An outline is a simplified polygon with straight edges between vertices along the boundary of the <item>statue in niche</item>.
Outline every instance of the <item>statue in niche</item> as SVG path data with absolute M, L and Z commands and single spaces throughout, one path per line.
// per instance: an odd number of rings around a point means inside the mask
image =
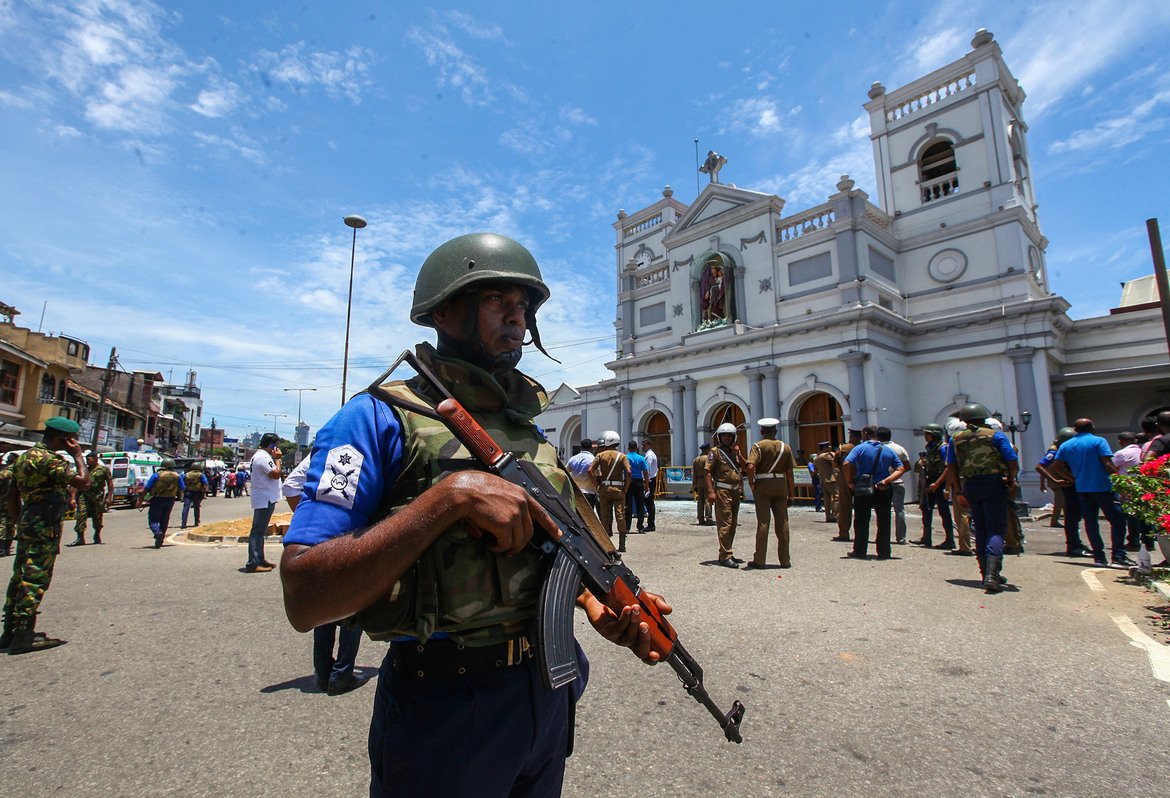
M 701 323 L 706 326 L 713 326 L 720 323 L 724 323 L 728 320 L 727 303 L 727 279 L 724 273 L 723 262 L 719 257 L 712 257 L 705 262 L 700 278 L 699 286 L 700 292 L 700 315 Z

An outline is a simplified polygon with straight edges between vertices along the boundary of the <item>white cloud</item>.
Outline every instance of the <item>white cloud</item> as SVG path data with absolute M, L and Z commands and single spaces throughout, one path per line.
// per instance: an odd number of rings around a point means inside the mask
M 1162 107 L 1170 102 L 1170 90 L 1163 90 L 1119 116 L 1104 120 L 1089 128 L 1078 130 L 1070 136 L 1051 145 L 1048 150 L 1054 154 L 1121 148 L 1143 138 L 1150 133 L 1163 129 L 1166 125 L 1167 119 Z
M 494 100 L 495 96 L 485 71 L 474 58 L 465 52 L 455 43 L 447 30 L 438 24 L 430 29 L 411 27 L 407 32 L 407 38 L 423 52 L 428 64 L 438 68 L 440 85 L 447 85 L 459 91 L 462 100 L 467 104 L 485 106 Z
M 218 118 L 226 115 L 236 108 L 242 100 L 242 94 L 238 85 L 232 82 L 221 85 L 215 85 L 200 92 L 195 103 L 189 106 L 190 109 L 203 116 L 211 118 Z
M 1121 4 L 1107 0 L 1076 4 L 1075 9 L 1062 3 L 1049 4 L 1048 13 L 1031 14 L 1029 21 L 1019 27 L 1003 45 L 1007 57 L 1025 61 L 1016 75 L 1029 94 L 1029 115 L 1034 119 L 1070 93 L 1079 93 L 1092 77 L 1114 61 L 1133 52 L 1138 45 L 1170 22 L 1170 4 L 1158 2 Z
M 367 62 L 372 54 L 368 50 L 357 46 L 351 47 L 343 52 L 310 51 L 304 42 L 287 45 L 279 51 L 260 51 L 253 67 L 266 81 L 284 84 L 298 90 L 319 86 L 325 89 L 330 96 L 345 96 L 355 103 L 360 103 L 362 90 L 371 84 Z
M 562 122 L 579 125 L 583 124 L 596 125 L 597 119 L 589 115 L 582 108 L 566 105 L 562 105 L 559 111 L 559 117 Z
M 968 38 L 971 32 L 956 27 L 930 30 L 906 48 L 912 55 L 915 70 L 922 74 L 930 72 L 962 55 L 968 47 Z
M 7 91 L 0 91 L 0 105 L 16 108 L 29 108 L 33 107 L 33 103 L 27 98 L 19 96 Z
M 72 126 L 60 124 L 54 126 L 53 129 L 54 134 L 61 138 L 78 138 L 82 136 L 81 132 Z
M 487 40 L 498 40 L 503 38 L 503 29 L 497 24 L 485 24 L 477 22 L 471 15 L 458 11 L 452 10 L 447 12 L 445 16 L 455 27 L 476 39 Z
M 796 214 L 802 210 L 826 202 L 829 195 L 836 192 L 835 185 L 842 175 L 849 175 L 862 190 L 872 185 L 874 168 L 872 148 L 867 135 L 863 138 L 856 138 L 844 148 L 820 158 L 816 158 L 794 172 L 763 181 L 758 190 L 774 193 L 785 199 L 784 216 Z
M 262 165 L 266 163 L 265 153 L 261 145 L 238 129 L 233 129 L 231 138 L 199 132 L 193 134 L 196 139 L 213 153 L 222 156 L 229 152 L 234 153 L 258 165 Z
M 784 130 L 780 113 L 775 102 L 771 98 L 762 97 L 758 98 L 737 100 L 728 115 L 728 122 L 722 132 L 740 130 L 745 130 L 756 136 L 773 134 Z

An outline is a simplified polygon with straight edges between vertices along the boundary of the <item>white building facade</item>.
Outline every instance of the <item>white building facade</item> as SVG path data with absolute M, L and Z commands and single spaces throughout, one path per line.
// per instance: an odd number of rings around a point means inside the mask
M 1041 500 L 1033 470 L 1058 428 L 1077 415 L 1103 414 L 1098 427 L 1133 428 L 1143 415 L 1170 406 L 1167 352 L 1156 307 L 1073 323 L 1066 301 L 1049 290 L 1023 116 L 1024 92 L 1011 74 L 991 33 L 980 30 L 966 56 L 894 92 L 874 83 L 867 102 L 877 179 L 877 204 L 844 175 L 823 204 L 789 214 L 782 198 L 718 183 L 719 162 L 709 158 L 711 182 L 689 207 L 678 202 L 668 186 L 659 202 L 615 221 L 618 289 L 616 360 L 607 364 L 614 376 L 593 385 L 555 390 L 550 408 L 537 420 L 567 456 L 583 437 L 597 438 L 604 429 L 616 429 L 625 441 L 650 437 L 663 464 L 688 465 L 720 422 L 740 425 L 742 446 L 754 439 L 753 419 L 768 416 L 782 419 L 781 438 L 810 453 L 820 441 L 842 442 L 847 428 L 883 424 L 912 452 L 922 447 L 915 436 L 923 423 L 941 422 L 968 401 L 978 401 L 1020 423 L 1026 410 L 1032 422 L 1016 436 L 1023 462 L 1022 481 L 1029 500 Z M 1128 383 L 1125 409 L 1109 397 L 1120 383 Z

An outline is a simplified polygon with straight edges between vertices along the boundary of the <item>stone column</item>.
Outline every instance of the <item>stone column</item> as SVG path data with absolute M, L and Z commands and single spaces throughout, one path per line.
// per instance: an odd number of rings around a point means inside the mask
M 1062 427 L 1069 426 L 1067 414 L 1066 395 L 1066 385 L 1051 385 L 1051 397 L 1053 408 L 1054 427 L 1057 431 Z
M 764 415 L 781 418 L 781 407 L 779 385 L 780 366 L 770 365 L 761 369 L 764 380 Z
M 870 357 L 868 352 L 850 351 L 837 356 L 846 364 L 848 372 L 848 387 L 849 391 L 848 402 L 849 422 L 848 426 L 859 429 L 869 422 L 869 412 L 867 408 L 864 373 L 864 364 Z
M 686 431 L 684 390 L 684 385 L 672 378 L 669 382 L 672 392 L 672 406 L 673 420 L 671 432 L 672 450 L 672 465 L 681 466 L 689 465 L 692 458 L 686 460 Z
M 624 386 L 617 389 L 620 402 L 620 427 L 618 432 L 622 439 L 621 451 L 625 451 L 628 444 L 633 438 L 632 402 L 633 396 L 633 392 Z
M 1020 463 L 1019 480 L 1027 498 L 1031 501 L 1039 496 L 1039 476 L 1032 466 L 1039 461 L 1046 448 L 1040 419 L 1039 404 L 1034 369 L 1034 356 L 1037 350 L 1033 346 L 1009 349 L 1007 354 L 1013 363 L 1016 387 L 1016 412 L 1009 415 L 1009 420 L 1013 415 L 1019 422 L 1021 410 L 1027 410 L 1033 414 L 1033 420 L 1028 429 L 1022 432 L 1018 440 Z
M 684 405 L 683 418 L 681 424 L 684 428 L 684 447 L 687 466 L 698 454 L 697 412 L 696 391 L 696 381 L 692 378 L 686 377 L 678 382 L 683 386 Z
M 749 430 L 756 420 L 768 414 L 764 411 L 763 388 L 763 376 L 759 368 L 745 369 L 749 390 L 749 416 L 748 420 Z M 753 436 L 749 434 L 749 440 L 754 440 Z
M 734 292 L 736 304 L 734 318 L 729 321 L 739 321 L 743 323 L 749 323 L 746 313 L 746 292 L 744 283 L 745 267 L 737 264 L 734 268 Z
M 598 436 L 590 433 L 588 425 L 588 396 L 586 392 L 582 391 L 581 396 L 582 400 L 581 413 L 581 436 L 594 439 Z

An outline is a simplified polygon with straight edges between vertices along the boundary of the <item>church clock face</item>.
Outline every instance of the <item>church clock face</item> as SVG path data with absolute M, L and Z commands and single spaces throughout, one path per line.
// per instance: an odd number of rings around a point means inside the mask
M 651 254 L 645 250 L 641 250 L 635 257 L 635 261 L 636 265 L 639 269 L 647 267 L 651 261 Z

